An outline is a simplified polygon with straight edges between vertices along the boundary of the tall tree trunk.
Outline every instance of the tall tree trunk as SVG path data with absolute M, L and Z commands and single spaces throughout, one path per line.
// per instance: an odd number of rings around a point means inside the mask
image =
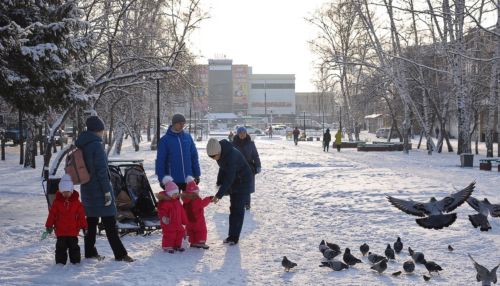
M 497 136 L 498 138 L 498 123 L 495 127 L 496 120 L 495 119 L 495 115 L 497 115 L 500 121 L 500 116 L 498 116 L 499 109 L 498 108 L 498 104 L 500 73 L 500 37 L 496 36 L 498 37 L 493 37 L 493 42 L 495 46 L 494 59 L 492 63 L 490 81 L 489 89 L 488 112 L 488 117 L 486 133 L 486 144 L 487 150 L 486 157 L 493 157 L 493 147 L 495 132 L 497 132 Z M 500 33 L 500 0 L 498 0 L 497 13 L 496 33 Z M 497 137 L 497 141 L 500 145 L 500 143 Z M 498 150 L 499 156 L 500 154 L 500 150 Z

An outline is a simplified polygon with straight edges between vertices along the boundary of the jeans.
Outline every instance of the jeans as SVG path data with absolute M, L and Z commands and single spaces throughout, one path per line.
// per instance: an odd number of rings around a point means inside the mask
M 235 194 L 230 194 L 230 205 L 229 226 L 229 230 L 228 235 L 238 240 L 242 229 L 243 222 L 244 220 L 245 210 L 244 206 L 246 201 L 250 194 L 243 194 L 237 193 Z

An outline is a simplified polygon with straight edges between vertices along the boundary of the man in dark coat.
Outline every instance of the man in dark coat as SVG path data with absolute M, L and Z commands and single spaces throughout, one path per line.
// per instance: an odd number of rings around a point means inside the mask
M 250 135 L 248 135 L 245 127 L 241 127 L 237 129 L 237 136 L 235 136 L 232 143 L 234 147 L 235 147 L 240 151 L 247 161 L 251 169 L 254 176 L 253 184 L 250 189 L 250 193 L 255 193 L 255 174 L 260 173 L 261 169 L 261 164 L 258 152 L 256 148 L 255 144 L 251 139 Z M 245 204 L 245 209 L 249 210 L 251 207 L 251 195 L 249 195 L 248 200 Z
M 102 144 L 102 139 L 104 128 L 104 122 L 97 116 L 91 116 L 86 121 L 87 131 L 82 132 L 74 144 L 83 151 L 85 163 L 90 176 L 90 181 L 81 185 L 81 198 L 87 218 L 88 230 L 84 238 L 85 250 L 85 258 L 91 258 L 102 259 L 95 246 L 96 239 L 97 225 L 100 217 L 104 226 L 107 238 L 115 256 L 115 260 L 120 261 L 133 262 L 132 258 L 128 256 L 127 252 L 121 241 L 117 230 L 115 217 L 117 210 L 116 210 L 114 194 L 111 184 L 109 175 L 107 157 Z
M 329 129 L 326 129 L 326 131 L 323 136 L 323 151 L 329 152 L 329 144 L 331 140 L 331 136 L 330 131 Z
M 217 161 L 219 168 L 217 180 L 218 190 L 212 201 L 216 203 L 225 195 L 230 195 L 230 209 L 228 237 L 222 242 L 233 245 L 238 243 L 244 219 L 245 210 L 244 205 L 247 200 L 250 193 L 250 189 L 253 184 L 253 174 L 246 160 L 243 156 L 237 149 L 233 147 L 231 143 L 224 139 L 220 141 L 211 137 L 207 144 L 207 153 L 209 157 Z

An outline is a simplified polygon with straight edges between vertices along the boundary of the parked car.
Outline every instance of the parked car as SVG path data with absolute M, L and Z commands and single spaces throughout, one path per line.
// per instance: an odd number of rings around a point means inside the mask
M 244 127 L 246 128 L 248 134 L 259 135 L 263 135 L 264 133 L 263 131 L 257 128 L 247 125 L 246 125 L 242 127 Z M 242 126 L 235 126 L 234 134 L 238 133 L 236 132 L 239 127 L 241 127 Z
M 22 136 L 23 140 L 27 140 L 26 139 L 27 130 L 25 128 L 22 133 L 22 135 L 20 131 L 19 132 L 19 128 L 13 127 L 14 128 L 9 128 L 6 130 L 5 131 L 5 140 L 7 141 L 12 140 L 14 144 L 19 144 Z
M 391 130 L 391 128 L 379 128 L 376 132 L 376 137 L 379 138 L 388 138 Z M 398 135 L 396 131 L 394 130 L 393 130 L 391 138 L 398 138 Z
M 64 130 L 60 130 L 56 132 L 54 136 L 54 141 L 56 145 L 60 145 L 60 147 L 63 143 L 66 144 L 68 143 L 68 137 L 65 132 Z M 47 136 L 47 140 L 49 137 L 50 136 Z

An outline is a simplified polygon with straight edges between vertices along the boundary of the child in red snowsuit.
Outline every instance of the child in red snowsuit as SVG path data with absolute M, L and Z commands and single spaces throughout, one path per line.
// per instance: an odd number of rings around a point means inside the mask
M 161 224 L 163 236 L 162 241 L 162 248 L 169 253 L 174 253 L 174 251 L 184 251 L 182 245 L 182 241 L 185 235 L 185 230 L 183 225 L 186 225 L 187 219 L 179 199 L 179 190 L 176 184 L 170 178 L 165 185 L 165 191 L 159 192 L 167 197 L 168 199 L 159 201 L 158 208 L 158 214 Z
M 56 197 L 49 211 L 49 214 L 45 225 L 47 233 L 51 233 L 54 228 L 57 238 L 55 256 L 56 264 L 66 264 L 69 252 L 69 257 L 71 264 L 80 263 L 81 257 L 80 248 L 78 244 L 78 236 L 80 229 L 87 230 L 87 223 L 83 206 L 79 199 L 79 194 L 73 188 L 73 184 L 69 175 L 65 174 L 61 179 L 59 186 L 59 190 L 56 194 Z
M 199 189 L 192 177 L 188 176 L 186 179 L 187 184 L 186 189 L 186 196 L 183 196 L 183 205 L 188 221 L 186 228 L 187 234 L 189 237 L 190 247 L 208 249 L 209 247 L 206 243 L 207 231 L 204 213 L 204 209 L 211 201 L 213 197 L 212 196 L 201 199 L 198 194 L 199 193 Z

